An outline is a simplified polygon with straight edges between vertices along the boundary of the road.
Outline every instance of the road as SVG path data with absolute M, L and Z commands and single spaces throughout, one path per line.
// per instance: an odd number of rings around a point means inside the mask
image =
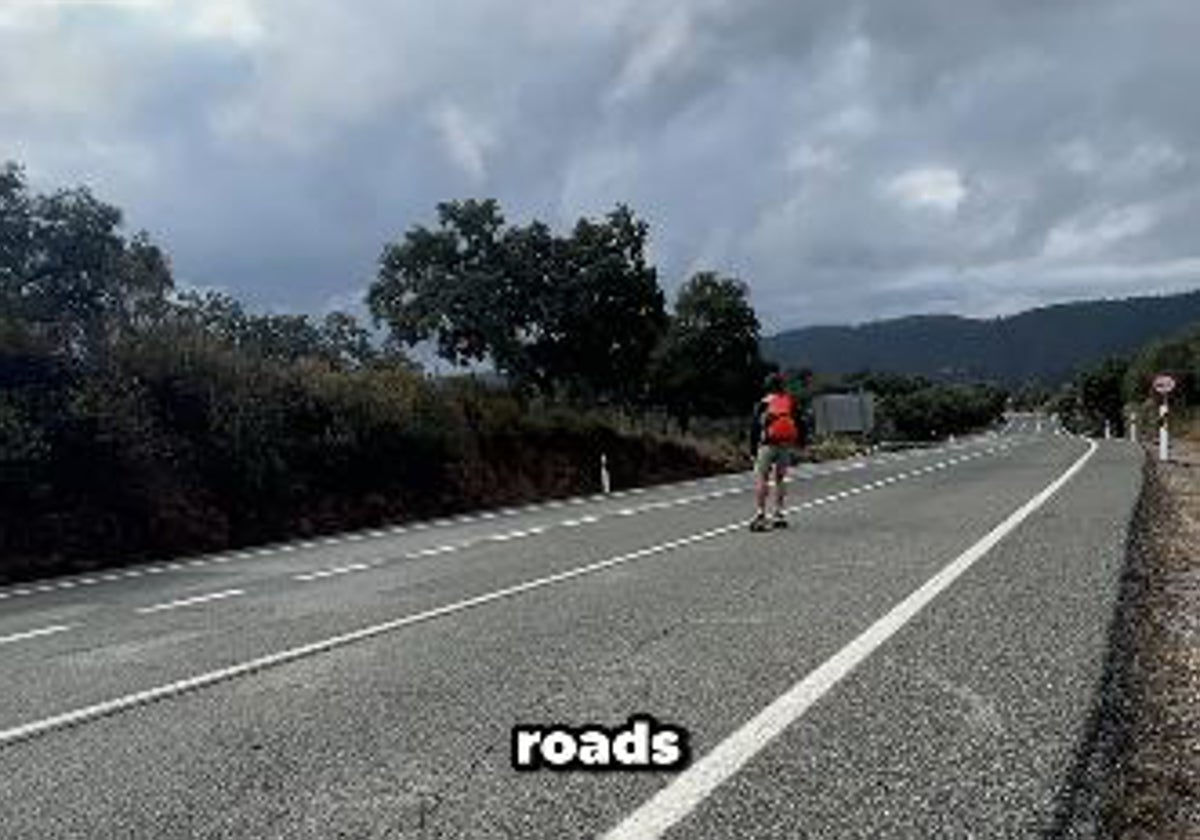
M 1140 487 L 1140 452 L 1124 441 L 1091 442 L 1067 435 L 1046 418 L 1017 415 L 1002 432 L 942 446 L 802 468 L 790 484 L 791 529 L 760 535 L 745 531 L 752 499 L 746 474 L 395 529 L 0 590 L 0 838 L 102 838 L 1040 837 L 1058 821 L 1101 682 L 1129 519 Z M 637 713 L 687 729 L 693 764 L 681 772 L 517 772 L 511 765 L 510 734 L 516 724 L 620 725 Z

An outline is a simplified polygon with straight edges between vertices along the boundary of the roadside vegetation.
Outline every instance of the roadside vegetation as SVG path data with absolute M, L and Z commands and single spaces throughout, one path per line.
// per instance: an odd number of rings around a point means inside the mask
M 1111 723 L 1116 754 L 1104 786 L 1103 836 L 1119 840 L 1149 840 L 1153 838 L 1194 838 L 1200 836 L 1200 704 L 1200 641 L 1196 632 L 1200 606 L 1200 470 L 1200 425 L 1181 426 L 1171 463 L 1148 462 L 1144 494 L 1135 523 L 1125 590 L 1129 593 L 1128 624 L 1122 635 L 1127 649 L 1115 653 L 1123 667 L 1122 694 Z
M 805 399 L 830 393 L 853 393 L 861 391 L 873 394 L 876 399 L 876 430 L 866 442 L 932 443 L 984 429 L 996 423 L 1002 418 L 1008 399 L 1008 391 L 988 383 L 971 384 L 940 382 L 917 375 L 864 371 L 847 375 L 816 374 L 809 380 L 805 370 L 792 379 L 796 389 Z
M 1078 375 L 1049 398 L 1046 405 L 1061 416 L 1071 429 L 1094 435 L 1103 434 L 1106 422 L 1111 434 L 1125 435 L 1130 417 L 1135 418 L 1142 437 L 1155 435 L 1158 419 L 1157 411 L 1158 399 L 1150 387 L 1156 374 L 1171 374 L 1177 386 L 1170 396 L 1172 426 L 1186 427 L 1196 419 L 1200 395 L 1200 322 L 1176 335 L 1155 341 L 1130 356 L 1109 358 Z
M 34 195 L 18 166 L 0 167 L 0 580 L 24 579 L 151 557 L 207 551 L 600 489 L 600 455 L 605 454 L 616 487 L 685 478 L 730 468 L 730 449 L 657 434 L 635 419 L 658 399 L 685 426 L 691 414 L 734 409 L 679 397 L 709 372 L 686 369 L 699 344 L 721 349 L 758 376 L 757 325 L 741 282 L 713 275 L 698 276 L 680 292 L 675 318 L 666 313 L 654 270 L 644 260 L 645 226 L 623 208 L 601 221 L 582 220 L 570 236 L 554 236 L 543 226 L 503 230 L 494 203 L 445 204 L 437 231 L 414 230 L 384 252 L 369 302 L 390 329 L 385 341 L 347 313 L 310 316 L 251 313 L 227 294 L 177 289 L 166 253 L 143 233 L 125 235 L 119 210 L 80 188 Z M 469 376 L 430 379 L 404 356 L 403 342 L 433 336 L 448 359 L 494 361 L 508 383 Z M 539 277 L 536 289 L 519 286 L 526 275 Z M 746 394 L 732 389 L 723 398 L 742 403 Z M 414 277 L 437 279 L 413 290 Z
M 649 227 L 624 205 L 558 233 L 540 221 L 511 225 L 495 200 L 439 204 L 434 226 L 416 225 L 382 248 L 378 273 L 364 300 L 375 323 L 363 324 L 347 312 L 313 315 L 254 313 L 228 294 L 177 287 L 167 254 L 144 233 L 126 234 L 121 211 L 81 187 L 34 194 L 18 165 L 0 165 L 0 581 L 31 578 L 148 558 L 218 550 L 600 489 L 601 455 L 617 487 L 679 479 L 747 466 L 748 411 L 770 366 L 759 355 L 760 326 L 743 281 L 700 271 L 682 284 L 670 308 L 647 253 Z M 863 376 L 824 382 L 823 387 L 878 387 L 892 433 L 913 440 L 935 439 L 987 424 L 1001 409 L 994 392 L 913 379 Z M 492 373 L 429 378 L 405 354 L 422 341 L 451 363 Z M 805 456 L 819 459 L 855 450 L 848 442 L 829 440 Z M 789 371 L 789 378 L 802 400 L 813 394 L 806 371 Z

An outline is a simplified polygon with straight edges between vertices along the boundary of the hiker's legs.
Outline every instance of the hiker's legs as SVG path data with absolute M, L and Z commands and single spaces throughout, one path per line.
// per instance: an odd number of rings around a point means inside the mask
M 769 446 L 761 445 L 756 453 L 755 468 L 755 493 L 756 515 L 760 517 L 765 516 L 765 512 L 769 487 L 769 481 L 773 463 Z
M 773 469 L 775 484 L 775 512 L 777 516 L 782 516 L 785 508 L 786 489 L 786 480 L 787 464 L 785 458 L 786 454 L 782 452 L 780 457 L 776 462 Z

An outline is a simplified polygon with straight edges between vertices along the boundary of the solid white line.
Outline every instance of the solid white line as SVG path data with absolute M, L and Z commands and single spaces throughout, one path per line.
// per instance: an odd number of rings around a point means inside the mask
M 0 748 L 50 731 L 85 722 L 169 697 L 377 636 L 397 629 L 594 573 L 605 569 L 704 540 L 742 528 L 744 523 L 738 522 L 562 572 L 536 579 L 450 604 L 246 662 L 82 708 L 41 720 L 0 731 Z
M 700 805 L 717 787 L 737 773 L 749 761 L 923 609 L 938 595 L 1045 503 L 1085 465 L 1097 449 L 1095 441 L 1089 441 L 1089 449 L 1056 479 L 839 651 L 752 718 L 603 836 L 601 840 L 652 840 L 661 836 Z
M 743 529 L 746 523 L 740 521 L 647 547 L 570 570 L 546 576 L 412 615 L 403 617 L 348 633 L 153 688 L 0 731 L 0 747 L 29 739 L 51 731 L 83 723 L 163 699 L 178 695 L 384 634 L 401 628 L 542 588 Z M 793 511 L 808 509 L 832 501 L 832 497 L 821 497 L 788 510 Z M 587 515 L 581 521 L 597 521 L 595 516 Z M 229 594 L 242 594 L 240 590 L 231 590 Z M 214 596 L 200 596 L 209 601 Z M 173 602 L 178 607 L 186 602 Z M 193 604 L 198 599 L 186 599 Z
M 136 609 L 138 614 L 148 614 L 233 597 L 245 594 L 242 589 L 233 589 L 225 591 L 168 602 Z
M 71 625 L 58 625 L 40 629 L 13 634 L 6 636 L 0 637 L 0 645 L 35 638 L 46 636 L 62 632 L 71 629 Z

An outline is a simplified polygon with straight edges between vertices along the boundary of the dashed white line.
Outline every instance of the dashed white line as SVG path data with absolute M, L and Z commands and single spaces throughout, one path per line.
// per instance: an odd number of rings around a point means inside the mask
M 427 548 L 402 555 L 406 559 L 418 559 L 475 547 L 485 542 L 505 542 L 545 532 L 551 526 L 535 526 L 528 529 L 499 533 L 456 543 Z M 886 486 L 897 480 L 898 476 L 891 476 L 806 502 L 788 511 L 798 511 L 849 498 L 855 495 Z M 732 487 L 712 493 L 650 503 L 631 509 L 623 509 L 607 515 L 629 516 L 624 510 L 630 510 L 634 513 L 696 502 L 737 492 L 744 492 L 744 487 Z M 363 571 L 379 567 L 383 561 L 377 561 L 327 569 L 296 575 L 292 579 L 301 582 L 314 582 L 357 571 Z M 588 515 L 583 517 L 566 519 L 559 522 L 556 527 L 571 528 L 599 521 L 603 516 Z M 915 477 L 923 473 L 920 469 L 903 475 L 907 477 Z
M 237 560 L 249 559 L 324 545 L 334 545 L 424 530 L 449 524 L 488 520 L 521 513 L 522 509 L 509 507 L 450 519 L 415 523 L 388 529 L 378 529 L 295 543 L 245 550 L 240 552 L 199 558 L 101 576 L 84 580 L 66 581 L 0 593 L 2 599 L 71 588 L 77 585 L 93 585 L 102 581 L 109 582 L 180 570 L 186 567 L 199 568 L 209 565 L 221 565 Z M 599 521 L 602 516 L 629 516 L 648 511 L 670 508 L 744 492 L 749 489 L 739 484 L 703 494 L 650 503 L 633 508 L 625 508 L 599 516 L 592 515 L 566 520 L 560 525 L 568 528 Z M 866 461 L 855 461 L 829 468 L 802 468 L 806 479 L 842 473 L 880 463 L 907 459 L 911 453 L 894 453 Z M 886 483 L 902 480 L 956 463 L 1007 448 L 1007 444 L 998 449 L 994 448 L 882 480 Z M 524 511 L 535 511 L 599 501 L 604 497 L 581 496 L 528 506 Z M 485 539 L 502 541 L 545 532 L 546 526 L 537 527 Z M 684 483 L 678 486 L 696 486 L 728 481 L 732 475 L 720 475 Z M 612 494 L 608 498 L 639 494 L 654 488 L 633 488 Z M 404 556 L 426 556 L 456 549 L 438 548 Z M 964 443 L 943 447 L 947 450 L 966 447 Z M 469 541 L 454 548 L 472 546 L 479 541 Z
M 47 732 L 82 723 L 156 701 L 364 640 L 401 628 L 591 574 L 606 569 L 703 541 L 744 528 L 746 523 L 739 521 L 592 563 L 573 569 L 538 578 L 443 606 L 235 665 L 33 722 L 0 730 L 0 747 L 41 735 Z M 139 612 L 173 608 L 243 594 L 240 589 L 143 608 Z M 811 508 L 831 499 L 827 498 L 809 501 L 792 510 Z M 644 836 L 635 833 L 618 836 L 629 837 Z
M 365 563 L 356 563 L 345 566 L 327 569 L 305 574 L 293 576 L 293 579 L 300 582 L 309 582 L 372 568 L 371 564 Z
M 148 614 L 210 602 L 239 596 L 245 594 L 242 589 L 232 589 L 219 592 L 187 598 L 135 609 L 138 614 Z
M 4 636 L 0 636 L 0 645 L 57 634 L 71 629 L 72 625 L 57 625 L 48 627 L 16 633 Z

